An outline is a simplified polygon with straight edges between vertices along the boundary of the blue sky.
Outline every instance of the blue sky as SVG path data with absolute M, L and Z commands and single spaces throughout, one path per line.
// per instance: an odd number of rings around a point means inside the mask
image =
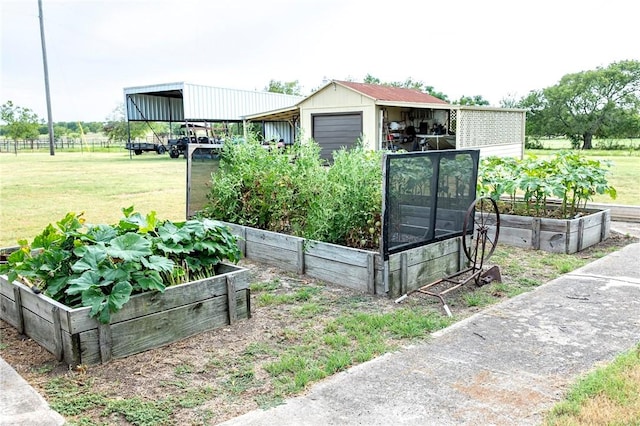
M 628 59 L 640 60 L 640 38 L 637 27 L 638 6 L 626 0 L 593 1 L 554 0 L 529 1 L 467 0 L 448 1 L 416 0 L 377 1 L 365 0 L 232 0 L 42 0 L 54 121 L 104 121 L 122 100 L 124 87 L 183 81 L 197 84 L 260 91 L 272 80 L 299 81 L 305 95 L 322 84 L 323 78 L 362 80 L 367 73 L 386 81 L 402 81 L 409 77 L 431 86 L 455 100 L 461 96 L 481 95 L 496 106 L 503 97 L 521 97 L 533 90 L 553 85 L 564 75 Z M 15 104 L 33 109 L 41 118 L 47 118 L 37 0 L 0 0 L 1 71 L 0 104 L 12 99 Z

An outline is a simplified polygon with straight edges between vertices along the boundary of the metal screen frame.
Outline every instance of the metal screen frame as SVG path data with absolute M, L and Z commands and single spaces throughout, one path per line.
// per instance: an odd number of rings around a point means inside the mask
M 186 158 L 187 165 L 186 168 L 186 219 L 189 220 L 204 206 L 193 206 L 197 201 L 193 193 L 193 188 L 199 184 L 201 180 L 194 181 L 193 164 L 195 160 L 199 163 L 211 164 L 211 171 L 216 171 L 219 164 L 219 154 L 223 147 L 223 144 L 210 144 L 190 143 L 187 145 Z M 203 154 L 194 160 L 194 153 L 199 152 Z M 208 180 L 205 185 L 204 191 L 208 187 L 206 184 L 211 182 L 211 178 L 209 174 Z
M 469 177 L 469 192 L 468 204 L 455 210 L 466 211 L 470 203 L 474 201 L 476 196 L 478 169 L 480 152 L 477 148 L 468 150 L 448 150 L 402 153 L 386 153 L 383 159 L 383 192 L 381 253 L 385 261 L 389 260 L 390 255 L 436 242 L 460 236 L 463 232 L 462 223 L 458 232 L 441 235 L 436 234 L 436 223 L 438 219 L 438 203 L 440 199 L 438 192 L 438 184 L 440 180 L 440 165 L 443 159 L 453 159 L 461 155 L 468 155 L 472 161 L 472 167 Z M 391 190 L 392 163 L 406 159 L 414 161 L 424 158 L 425 164 L 428 160 L 432 167 L 433 172 L 430 177 L 429 188 L 430 205 L 428 219 L 424 223 L 424 227 L 427 231 L 424 237 L 415 241 L 402 244 L 393 244 L 391 236 L 393 232 L 391 215 L 399 214 L 399 208 L 394 207 Z

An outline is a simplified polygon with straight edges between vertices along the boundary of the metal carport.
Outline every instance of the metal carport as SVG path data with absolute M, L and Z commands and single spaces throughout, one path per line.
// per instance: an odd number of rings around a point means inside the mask
M 268 92 L 240 90 L 199 85 L 182 82 L 124 88 L 126 115 L 127 122 L 138 121 L 179 123 L 196 122 L 220 122 L 241 123 L 245 121 L 244 116 L 291 107 L 301 101 L 305 97 Z

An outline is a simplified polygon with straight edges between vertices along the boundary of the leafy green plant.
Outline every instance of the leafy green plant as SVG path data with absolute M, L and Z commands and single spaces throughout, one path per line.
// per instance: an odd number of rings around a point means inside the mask
M 149 291 L 163 292 L 167 286 L 182 283 L 215 275 L 215 266 L 225 260 L 237 263 L 241 257 L 236 238 L 227 228 L 216 222 L 208 219 L 181 222 L 159 221 L 154 211 L 144 216 L 130 208 L 123 209 L 124 216 L 117 225 L 93 225 L 85 224 L 81 214 L 69 213 L 54 226 L 50 224 L 30 244 L 25 240 L 19 240 L 19 248 L 8 256 L 7 263 L 0 265 L 0 273 L 7 273 L 10 281 L 20 279 L 34 289 L 69 307 L 92 307 L 89 314 L 105 324 L 110 321 L 111 314 L 120 310 L 133 294 Z
M 560 151 L 552 159 L 544 160 L 532 156 L 522 160 L 507 158 L 490 157 L 483 160 L 479 169 L 478 186 L 478 193 L 498 200 L 504 196 L 508 197 L 512 211 L 517 213 L 517 195 L 522 193 L 524 214 L 536 216 L 548 216 L 550 208 L 547 201 L 552 197 L 557 197 L 560 201 L 559 216 L 563 218 L 575 217 L 596 194 L 607 194 L 615 200 L 617 194 L 615 188 L 608 184 L 607 175 L 612 163 L 588 158 L 576 152 L 568 151 Z
M 319 155 L 319 147 L 315 142 L 297 143 L 285 150 L 267 149 L 259 143 L 250 140 L 246 143 L 225 145 L 221 156 L 220 167 L 212 176 L 211 190 L 207 205 L 201 213 L 203 217 L 208 217 L 267 230 L 301 236 L 307 238 L 362 248 L 379 246 L 381 198 L 381 153 L 367 150 L 360 146 L 349 149 L 342 149 L 335 152 L 332 165 L 326 165 Z

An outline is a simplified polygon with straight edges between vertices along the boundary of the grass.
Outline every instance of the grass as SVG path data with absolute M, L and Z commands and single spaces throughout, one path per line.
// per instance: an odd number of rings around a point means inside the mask
M 45 366 L 32 372 L 41 376 L 48 401 L 75 425 L 108 423 L 114 418 L 125 418 L 131 425 L 170 424 L 176 412 L 189 409 L 194 423 L 207 423 L 218 414 L 211 411 L 211 400 L 217 397 L 232 403 L 250 393 L 261 408 L 276 405 L 286 397 L 300 392 L 312 383 L 355 364 L 365 362 L 406 342 L 426 338 L 429 332 L 445 327 L 455 320 L 442 315 L 438 302 L 416 298 L 390 311 L 371 312 L 369 297 L 347 293 L 329 300 L 319 286 L 284 285 L 280 278 L 250 284 L 259 308 L 270 309 L 282 316 L 289 312 L 297 324 L 283 327 L 262 341 L 251 342 L 240 354 L 202 355 L 204 365 L 198 366 L 183 362 L 174 365 L 172 379 L 157 384 L 164 390 L 152 400 L 136 396 L 109 395 L 94 389 L 92 378 L 81 374 L 58 375 Z M 84 212 L 88 222 L 116 222 L 121 216 L 120 208 L 134 205 L 140 213 L 155 210 L 160 218 L 179 220 L 185 217 L 185 161 L 151 153 L 130 158 L 128 152 L 110 153 L 61 153 L 52 157 L 45 153 L 0 154 L 0 246 L 14 245 L 18 238 L 31 239 L 48 224 L 61 218 L 69 211 Z M 500 245 L 491 260 L 501 267 L 504 282 L 488 285 L 447 301 L 453 311 L 471 307 L 479 307 L 525 292 L 607 253 L 604 249 L 587 257 L 523 250 Z M 638 205 L 636 181 L 639 156 L 613 158 L 622 162 L 613 169 L 612 179 L 621 178 L 618 193 L 632 195 L 618 200 Z M 553 416 L 581 411 L 571 393 L 566 408 L 560 408 Z M 617 376 L 617 370 L 606 370 L 594 380 L 603 384 Z M 635 372 L 626 374 L 631 382 L 622 386 L 638 386 L 640 379 L 636 362 Z M 595 397 L 580 400 L 581 407 Z M 619 363 L 626 365 L 633 353 Z M 0 343 L 0 350 L 7 350 L 6 344 Z M 202 384 L 202 375 L 211 386 Z
M 640 425 L 640 343 L 636 348 L 621 355 L 608 365 L 599 368 L 578 380 L 571 388 L 563 401 L 557 404 L 546 416 L 544 425 L 548 426 L 597 425 Z
M 183 158 L 171 160 L 167 155 L 161 156 L 153 153 L 130 157 L 127 151 L 115 153 L 76 153 L 60 152 L 53 156 L 41 153 L 0 154 L 0 248 L 15 245 L 18 239 L 31 239 L 49 224 L 61 219 L 69 212 L 85 212 L 84 217 L 89 223 L 115 223 L 122 217 L 121 209 L 133 205 L 141 214 L 155 210 L 161 219 L 184 220 L 186 215 L 186 163 Z

